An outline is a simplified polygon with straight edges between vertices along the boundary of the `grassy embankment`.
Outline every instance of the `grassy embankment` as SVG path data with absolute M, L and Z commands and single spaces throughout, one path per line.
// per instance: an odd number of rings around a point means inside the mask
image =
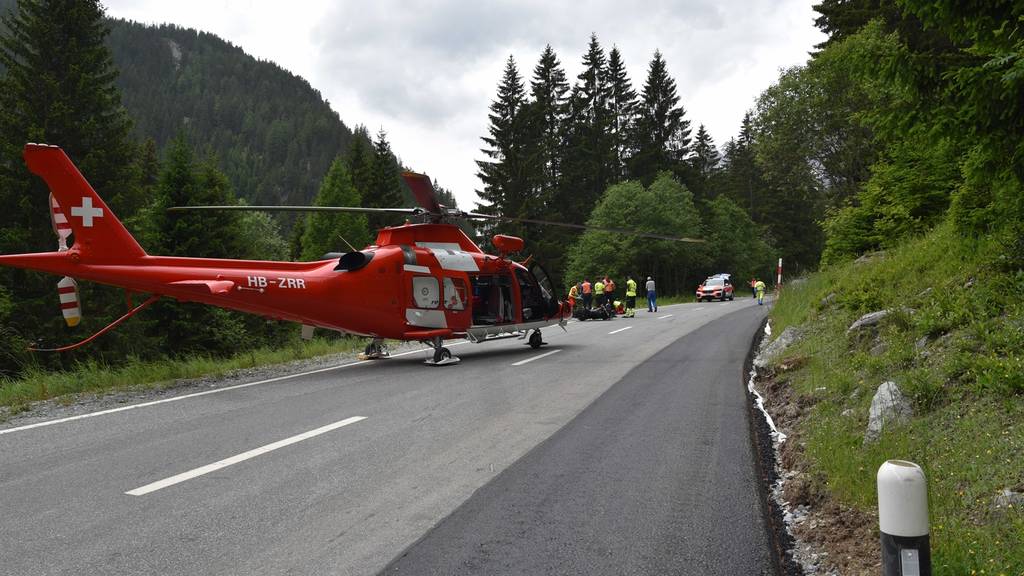
M 807 365 L 786 375 L 794 392 L 815 403 L 808 417 L 802 419 L 800 435 L 806 443 L 805 455 L 816 483 L 840 502 L 877 516 L 876 472 L 885 459 L 906 459 L 920 464 L 927 475 L 934 575 L 999 574 L 1017 576 L 1024 574 L 1024 510 L 993 508 L 993 499 L 1004 487 L 1024 492 L 1024 273 L 1007 265 L 999 246 L 989 239 L 963 240 L 944 227 L 869 262 L 832 267 L 784 290 L 771 315 L 775 335 L 791 324 L 809 327 L 803 340 L 786 351 L 786 357 L 806 356 Z M 876 388 L 885 380 L 894 380 L 913 404 L 914 415 L 910 424 L 885 430 L 878 443 L 862 445 L 870 404 Z M 862 314 L 887 308 L 900 310 L 884 319 L 875 337 L 849 337 L 846 329 Z
M 293 344 L 283 347 L 256 349 L 240 353 L 230 358 L 191 357 L 182 359 L 147 362 L 135 361 L 121 367 L 109 367 L 93 362 L 81 364 L 71 371 L 51 372 L 30 369 L 23 378 L 0 380 L 0 406 L 9 407 L 11 415 L 23 411 L 31 402 L 60 397 L 69 398 L 74 394 L 118 390 L 166 387 L 179 379 L 206 376 L 221 376 L 233 370 L 276 364 L 330 354 L 352 352 L 363 347 L 365 340 L 357 338 L 327 339 L 315 338 L 309 341 L 296 340 Z

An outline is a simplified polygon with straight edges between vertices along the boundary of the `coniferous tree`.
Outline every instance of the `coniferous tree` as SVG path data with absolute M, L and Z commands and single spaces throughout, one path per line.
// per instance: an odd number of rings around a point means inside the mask
M 720 160 L 720 156 L 711 136 L 702 123 L 695 138 L 693 153 L 691 157 L 691 161 L 698 174 L 704 178 L 709 178 L 717 168 Z
M 213 158 L 209 158 L 197 163 L 184 135 L 172 142 L 168 151 L 164 169 L 159 179 L 156 205 L 152 215 L 158 223 L 154 228 L 158 234 L 155 252 L 162 255 L 216 258 L 237 258 L 241 248 L 237 232 L 239 228 L 239 216 L 237 212 L 227 211 L 189 211 L 164 214 L 167 208 L 173 206 L 206 205 L 231 205 L 237 202 L 226 176 L 219 171 Z
M 572 200 L 565 205 L 566 217 L 570 222 L 581 223 L 586 220 L 613 177 L 613 141 L 610 135 L 611 120 L 608 109 L 609 91 L 607 59 L 596 35 L 592 34 L 587 51 L 582 60 L 584 69 L 578 76 L 570 97 L 565 144 L 566 154 L 564 174 L 562 185 Z
M 759 210 L 757 202 L 760 198 L 760 192 L 763 188 L 763 176 L 755 160 L 753 121 L 749 110 L 744 116 L 738 138 L 727 143 L 723 160 L 724 165 L 720 188 L 722 192 L 731 198 L 739 205 L 745 208 L 753 221 L 759 224 L 763 223 L 761 210 Z
M 667 72 L 667 65 L 660 52 L 656 51 L 648 69 L 648 75 L 642 94 L 637 117 L 634 146 L 637 152 L 632 161 L 632 176 L 649 182 L 663 169 L 679 174 L 684 171 L 684 161 L 689 151 L 690 137 L 690 122 L 685 117 L 685 110 L 679 103 L 675 82 Z
M 528 209 L 529 216 L 537 218 L 566 219 L 566 209 L 574 200 L 568 188 L 562 186 L 565 150 L 563 146 L 567 112 L 569 85 L 564 70 L 551 46 L 546 46 L 534 70 L 531 82 L 531 101 L 525 105 L 527 117 L 526 140 L 528 177 L 530 181 L 532 201 Z M 537 261 L 543 262 L 549 272 L 559 273 L 563 267 L 565 248 L 574 240 L 575 234 L 566 229 L 544 229 L 542 234 L 531 234 L 531 238 L 536 238 L 531 247 L 531 251 Z
M 364 200 L 364 206 L 378 208 L 396 208 L 404 206 L 401 178 L 397 161 L 392 151 L 385 131 L 381 128 L 374 143 L 374 151 L 373 160 L 371 165 L 369 185 Z M 372 215 L 367 216 L 371 230 L 376 230 L 383 227 L 400 223 L 400 217 L 390 214 Z
M 637 105 L 637 95 L 627 75 L 622 57 L 617 47 L 613 47 L 609 54 L 608 64 L 609 94 L 608 104 L 613 144 L 614 168 L 613 180 L 621 180 L 627 177 L 627 161 L 634 151 L 630 148 L 632 131 Z
M 523 112 L 526 101 L 524 84 L 513 58 L 509 56 L 499 88 L 497 98 L 491 105 L 489 135 L 482 138 L 487 145 L 482 151 L 489 160 L 477 160 L 478 175 L 484 186 L 478 194 L 484 202 L 479 204 L 479 210 L 486 214 L 502 214 L 515 217 L 524 216 L 530 190 L 524 167 L 526 163 L 524 156 L 524 136 L 525 118 Z M 521 226 L 510 224 L 497 224 L 493 230 L 522 235 Z
M 235 212 L 167 212 L 166 207 L 196 205 L 229 205 L 235 203 L 235 197 L 225 176 L 218 171 L 212 158 L 198 163 L 182 134 L 169 147 L 157 186 L 156 202 L 148 214 L 150 229 L 154 231 L 154 237 L 150 239 L 153 253 L 162 255 L 219 258 L 238 258 L 246 239 L 241 237 L 240 216 Z M 158 341 L 160 349 L 171 355 L 197 353 L 218 355 L 232 352 L 248 343 L 260 342 L 257 337 L 247 333 L 246 323 L 241 314 L 194 303 L 183 303 L 164 300 L 153 305 L 146 315 L 145 322 L 149 327 L 148 337 Z
M 95 0 L 21 0 L 16 9 L 0 17 L 0 65 L 5 71 L 0 78 L 0 200 L 5 208 L 0 215 L 0 253 L 56 250 L 56 240 L 50 225 L 47 185 L 24 168 L 21 151 L 26 142 L 44 142 L 61 146 L 117 215 L 128 222 L 141 204 L 138 169 L 133 160 L 135 147 L 128 137 L 132 123 L 120 105 L 120 95 L 114 84 L 117 74 L 105 43 L 108 32 L 100 3 Z M 57 306 L 56 277 L 28 271 L 4 269 L 0 274 L 0 282 L 6 285 L 10 301 L 17 304 L 19 315 L 0 318 L 3 334 L 68 339 Z M 77 330 L 84 332 L 101 328 L 109 319 L 103 312 L 111 302 L 122 300 L 119 294 L 103 286 L 82 286 L 83 320 Z M 117 337 L 99 342 L 99 351 L 118 344 Z M 75 361 L 69 356 L 40 359 L 54 362 Z
M 548 45 L 542 53 L 531 80 L 530 129 L 531 138 L 534 143 L 537 169 L 535 186 L 543 207 L 548 210 L 558 210 L 558 200 L 556 194 L 561 177 L 563 125 L 567 107 L 567 95 L 569 88 L 565 73 L 553 49 Z
M 365 126 L 360 125 L 355 128 L 352 140 L 346 155 L 346 168 L 361 199 L 365 201 L 370 188 L 374 158 L 374 152 L 372 148 L 372 142 Z
M 702 199 L 709 197 L 711 193 L 711 188 L 709 184 L 719 167 L 720 156 L 711 136 L 701 123 L 694 141 L 693 153 L 689 159 L 692 170 L 692 181 L 691 186 L 696 197 Z
M 370 238 L 370 233 L 367 227 L 367 216 L 359 213 L 310 213 L 306 218 L 302 240 L 302 260 L 309 261 L 320 259 L 327 252 L 349 252 L 350 246 L 358 250 L 367 244 Z M 324 179 L 319 192 L 314 202 L 315 206 L 359 206 L 361 200 L 346 168 L 346 162 L 340 156 L 332 165 Z

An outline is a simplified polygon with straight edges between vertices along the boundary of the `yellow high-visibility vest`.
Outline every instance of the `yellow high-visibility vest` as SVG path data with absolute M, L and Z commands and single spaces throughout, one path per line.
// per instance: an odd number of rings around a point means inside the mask
M 628 279 L 626 285 L 626 293 L 625 293 L 627 297 L 636 297 L 636 291 L 637 285 L 635 281 L 631 279 Z

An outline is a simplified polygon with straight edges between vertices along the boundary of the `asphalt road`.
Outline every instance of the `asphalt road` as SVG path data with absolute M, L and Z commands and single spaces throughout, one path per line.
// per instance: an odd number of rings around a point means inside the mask
M 0 574 L 373 574 L 383 571 L 406 574 L 769 574 L 768 546 L 760 510 L 748 429 L 742 360 L 765 311 L 749 299 L 732 302 L 667 306 L 635 318 L 570 324 L 568 334 L 551 327 L 543 333 L 549 345 L 534 351 L 516 339 L 451 347 L 463 362 L 455 367 L 426 367 L 421 352 L 109 413 L 30 428 L 16 421 L 0 429 Z

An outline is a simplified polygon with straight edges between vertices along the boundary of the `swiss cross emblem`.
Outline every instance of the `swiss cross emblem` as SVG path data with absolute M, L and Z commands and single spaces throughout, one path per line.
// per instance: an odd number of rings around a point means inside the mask
M 91 197 L 82 197 L 82 206 L 73 206 L 71 209 L 72 216 L 82 217 L 82 225 L 85 227 L 93 227 L 93 218 L 99 218 L 103 216 L 103 209 L 98 207 L 93 207 Z

